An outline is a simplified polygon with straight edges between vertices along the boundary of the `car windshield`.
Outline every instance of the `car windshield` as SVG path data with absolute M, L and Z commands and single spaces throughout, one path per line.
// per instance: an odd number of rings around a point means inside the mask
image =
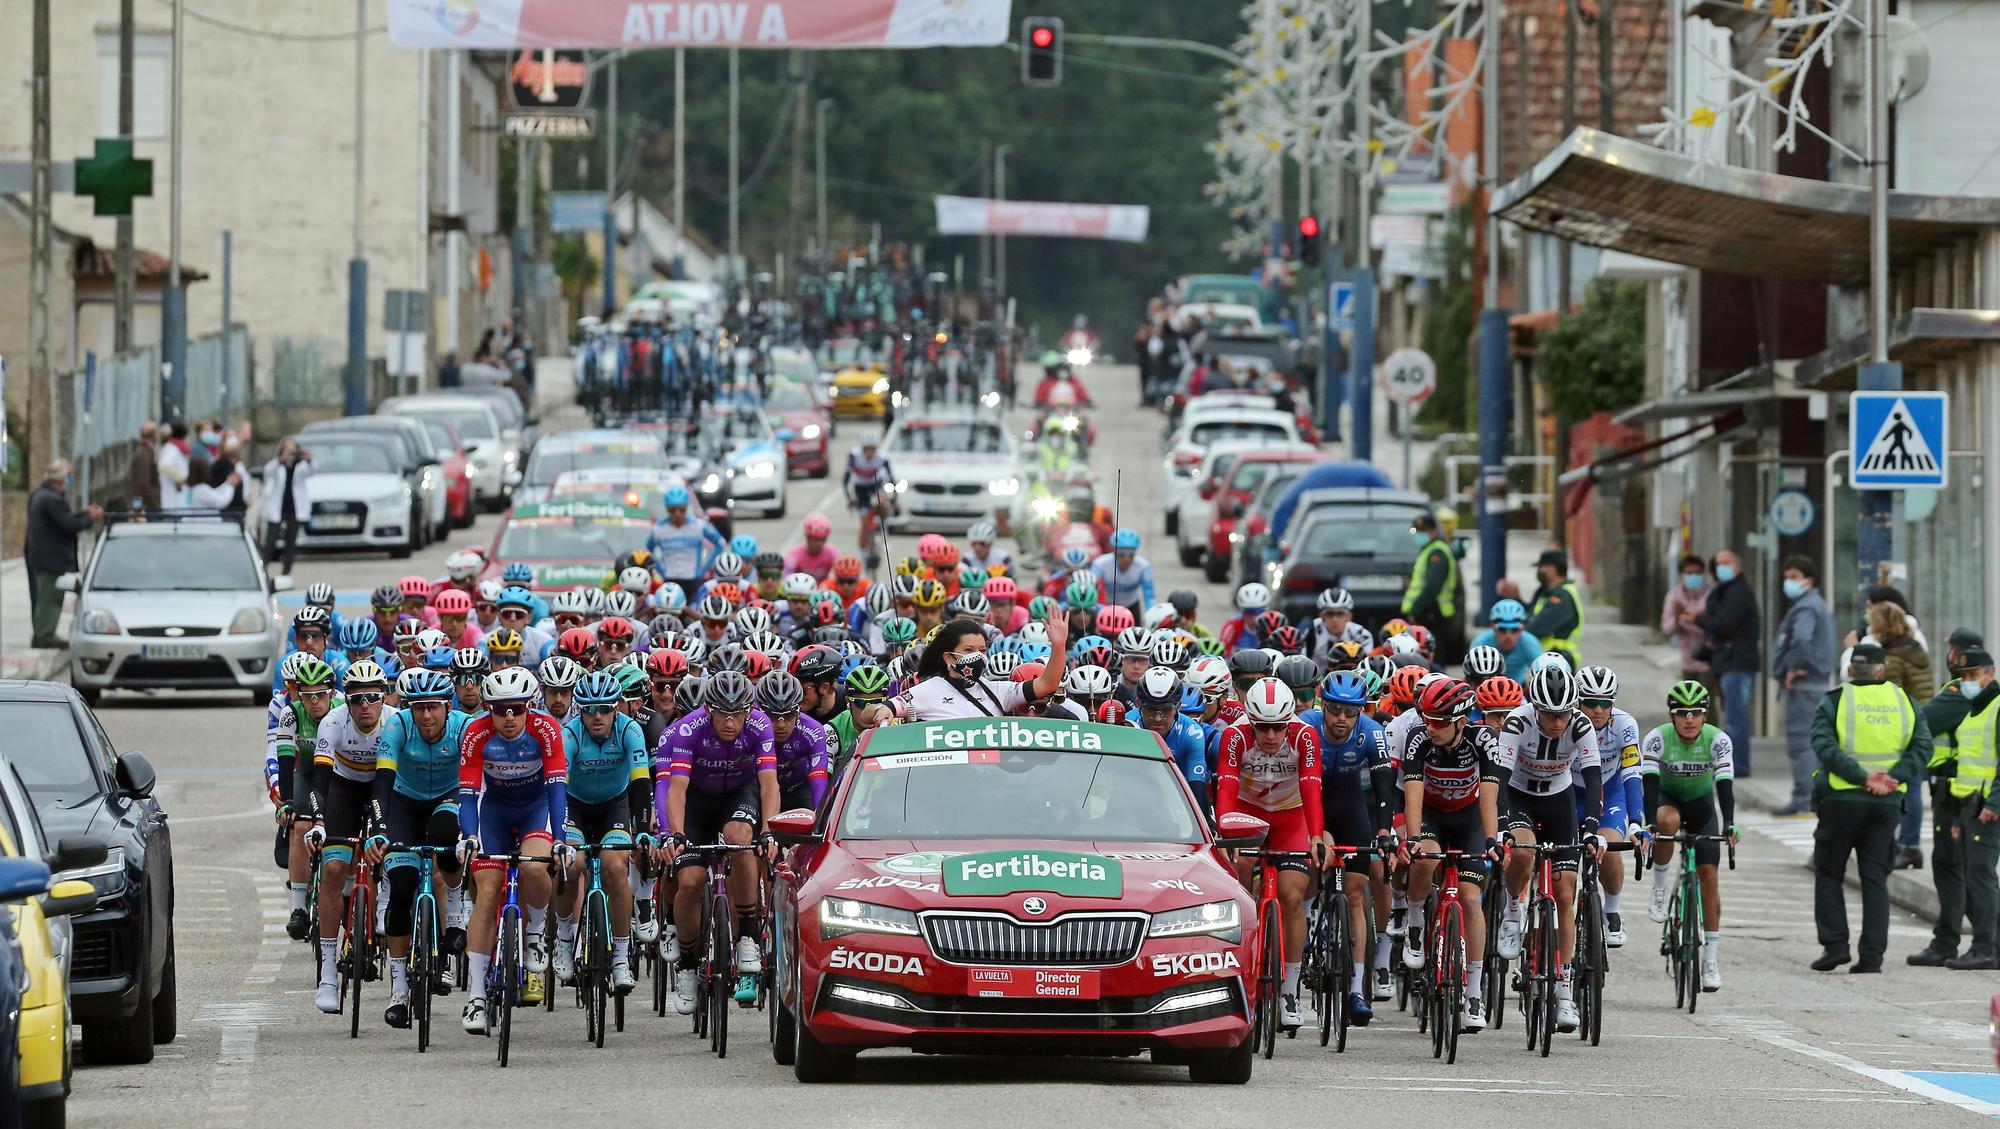
M 492 423 L 492 417 L 486 413 L 469 409 L 425 409 L 424 414 L 438 416 L 448 421 L 467 441 L 494 438 L 496 433 Z
M 1308 558 L 1334 557 L 1409 557 L 1411 546 L 1409 519 L 1316 510 L 1308 515 L 1310 523 L 1295 548 L 1295 554 Z
M 581 520 L 565 518 L 532 518 L 509 522 L 495 551 L 496 558 L 504 560 L 586 560 L 609 562 L 628 552 L 645 547 L 650 527 L 644 522 L 615 518 Z
M 1256 280 L 1245 277 L 1241 279 L 1219 279 L 1190 282 L 1182 298 L 1186 304 L 1226 304 L 1258 306 L 1263 296 L 1261 286 Z
M 1266 461 L 1250 461 L 1235 465 L 1230 475 L 1229 489 L 1253 495 L 1274 469 L 1282 464 Z
M 816 406 L 811 394 L 804 386 L 790 381 L 773 381 L 762 399 L 767 410 L 784 412 L 813 410 Z
M 1265 478 L 1260 491 L 1255 497 L 1254 506 L 1258 511 L 1268 515 L 1289 488 L 1304 472 L 1302 468 L 1279 468 Z
M 137 534 L 104 538 L 99 548 L 89 586 L 91 591 L 198 591 L 261 592 L 265 586 L 247 545 L 240 536 L 177 534 Z
M 308 436 L 305 441 L 312 458 L 313 468 L 316 474 L 354 473 L 375 474 L 400 474 L 395 458 L 386 443 L 376 443 L 360 441 L 329 441 Z
M 99 779 L 70 707 L 58 702 L 15 701 L 0 703 L 0 730 L 9 735 L 0 752 L 15 766 L 34 803 L 42 810 L 76 808 L 100 795 Z
M 990 761 L 896 767 L 854 774 L 856 782 L 843 805 L 839 836 L 848 839 L 1001 839 L 1129 841 L 1199 843 L 1204 838 L 1171 765 L 1162 760 L 1081 752 L 1005 751 Z
M 661 453 L 656 445 L 649 443 L 592 443 L 579 445 L 563 444 L 559 447 L 537 447 L 525 476 L 528 485 L 538 487 L 551 486 L 560 474 L 570 471 L 625 467 L 648 470 L 665 469 Z
M 1200 448 L 1221 440 L 1246 439 L 1277 443 L 1290 442 L 1291 436 L 1283 426 L 1274 422 L 1251 420 L 1220 420 L 1196 423 L 1190 433 L 1189 442 Z
M 451 427 L 441 420 L 431 417 L 419 417 L 431 439 L 436 454 L 441 458 L 449 458 L 457 452 L 452 438 Z
M 954 421 L 930 420 L 912 420 L 898 428 L 890 445 L 891 453 L 959 453 L 998 454 L 1004 451 L 1004 431 L 999 424 L 987 421 L 964 420 Z

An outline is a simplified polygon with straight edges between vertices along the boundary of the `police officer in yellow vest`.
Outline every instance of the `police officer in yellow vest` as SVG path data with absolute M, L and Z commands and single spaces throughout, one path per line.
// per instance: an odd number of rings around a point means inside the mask
M 1940 695 L 1956 698 L 1965 711 L 1950 728 L 1950 758 L 1931 757 L 1930 771 L 1941 783 L 1933 805 L 1935 837 L 1932 856 L 1941 910 L 1929 946 L 1908 958 L 1909 963 L 1965 970 L 2000 969 L 2000 821 L 2000 801 L 1993 797 L 2000 739 L 2000 680 L 1996 680 L 1993 656 L 1981 645 L 1953 652 L 1955 678 Z M 1957 953 L 1960 916 L 1970 919 L 1971 946 L 1963 955 Z M 1937 748 L 1947 749 L 1941 734 Z M 1927 704 L 1926 717 L 1935 717 Z
M 1815 921 L 1823 952 L 1810 967 L 1825 972 L 1851 962 L 1853 973 L 1881 973 L 1889 926 L 1888 880 L 1893 862 L 1894 839 L 1904 797 L 1912 781 L 1921 781 L 1934 744 L 1925 718 L 1900 687 L 1885 681 L 1887 658 L 1880 646 L 1867 642 L 1851 651 L 1847 683 L 1827 693 L 1812 719 L 1811 744 L 1820 767 L 1815 774 L 1818 823 L 1815 835 Z M 1858 958 L 1849 950 L 1844 884 L 1849 854 L 1856 856 L 1862 892 L 1862 923 Z
M 1452 637 L 1450 629 L 1456 620 L 1459 583 L 1457 556 L 1451 543 L 1441 532 L 1436 517 L 1424 512 L 1412 520 L 1411 537 L 1419 548 L 1400 608 L 1403 618 L 1426 627 L 1438 642 Z
M 1566 553 L 1559 549 L 1548 549 L 1540 555 L 1535 569 L 1539 585 L 1530 604 L 1530 619 L 1526 629 L 1537 638 L 1544 650 L 1562 654 L 1574 669 L 1578 666 L 1581 636 L 1584 624 L 1584 613 L 1578 586 L 1568 578 L 1569 563 Z

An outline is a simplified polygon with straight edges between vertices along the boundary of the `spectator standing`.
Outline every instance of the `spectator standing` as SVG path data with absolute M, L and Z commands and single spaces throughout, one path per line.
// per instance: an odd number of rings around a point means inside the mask
M 1995 681 L 1993 659 L 1976 633 L 1962 627 L 1952 633 L 1945 660 L 1955 675 L 1923 709 L 1935 742 L 1930 762 L 1934 835 L 1932 866 L 1940 908 L 1929 945 L 1905 958 L 1910 965 L 1970 969 L 2000 968 L 2000 878 L 2000 812 L 1992 804 L 1996 743 L 1996 702 L 2000 702 L 2000 682 Z M 1961 920 L 1970 923 L 1971 949 L 1960 956 Z
M 462 374 L 460 364 L 455 351 L 445 353 L 440 363 L 438 374 L 438 383 L 440 388 L 445 389 L 456 388 L 462 386 Z
M 81 513 L 72 509 L 66 496 L 71 478 L 71 466 L 67 460 L 57 459 L 48 464 L 44 480 L 29 497 L 24 559 L 30 574 L 32 636 L 30 646 L 36 648 L 65 648 L 68 642 L 55 635 L 64 597 L 55 585 L 59 576 L 78 571 L 77 536 L 103 517 L 103 508 L 94 504 Z
M 1935 689 L 1928 650 L 1916 638 L 1910 619 L 1896 602 L 1882 600 L 1871 604 L 1868 610 L 1869 637 L 1881 646 L 1886 656 L 1886 679 L 1903 689 L 1913 702 L 1921 706 L 1932 699 Z M 1921 869 L 1923 864 L 1920 837 L 1924 807 L 1923 790 L 1917 787 L 1906 794 L 1897 835 L 1897 869 Z
M 283 537 L 282 566 L 284 574 L 290 575 L 295 560 L 301 523 L 309 520 L 311 511 L 309 481 L 314 469 L 309 452 L 301 447 L 296 437 L 286 437 L 280 444 L 277 454 L 263 467 L 262 516 L 265 526 L 265 555 L 267 560 L 279 554 L 279 538 Z
M 1702 682 L 1714 697 L 1720 697 L 1720 686 L 1708 663 L 1696 657 L 1704 642 L 1703 632 L 1693 624 L 1692 618 L 1703 610 L 1709 589 L 1705 562 L 1697 555 L 1685 554 L 1679 560 L 1677 582 L 1669 589 L 1663 605 L 1660 627 L 1661 632 L 1679 644 L 1681 655 L 1681 679 Z
M 188 460 L 189 445 L 187 437 L 188 429 L 184 423 L 174 423 L 159 445 L 157 459 L 158 485 L 161 509 L 171 511 L 185 508 L 189 469 Z
M 1790 604 L 1779 626 L 1770 665 L 1771 677 L 1781 682 L 1786 749 L 1794 783 L 1789 801 L 1773 814 L 1783 817 L 1806 815 L 1811 812 L 1812 776 L 1817 763 L 1811 744 L 1812 721 L 1821 699 L 1825 696 L 1836 656 L 1832 613 L 1817 585 L 1818 577 L 1815 563 L 1809 557 L 1795 556 L 1784 562 L 1783 591 Z
M 1717 551 L 1711 564 L 1715 582 L 1700 613 L 1683 619 L 1703 631 L 1707 661 L 1721 684 L 1724 698 L 1724 728 L 1734 746 L 1736 776 L 1751 777 L 1751 730 L 1757 678 L 1762 666 L 1760 613 L 1750 584 L 1741 574 L 1741 560 L 1731 549 Z
M 1544 650 L 1562 654 L 1574 671 L 1579 665 L 1584 616 L 1579 589 L 1569 577 L 1569 561 L 1565 551 L 1551 547 L 1540 554 L 1535 568 L 1539 586 L 1529 604 L 1530 618 L 1525 629 L 1537 638 Z
M 241 460 L 241 440 L 234 432 L 223 434 L 219 455 L 209 467 L 208 486 L 216 488 L 226 488 L 227 494 L 221 500 L 219 508 L 226 512 L 239 513 L 247 511 L 247 496 Z
M 133 502 L 137 503 L 136 508 L 146 511 L 158 511 L 161 507 L 161 483 L 158 471 L 159 424 L 149 420 L 142 423 L 139 430 L 139 441 L 129 456 L 127 475 Z

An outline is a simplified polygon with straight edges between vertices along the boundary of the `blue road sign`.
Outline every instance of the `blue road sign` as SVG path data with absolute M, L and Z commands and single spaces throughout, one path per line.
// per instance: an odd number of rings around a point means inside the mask
M 1938 489 L 1947 484 L 1949 441 L 1949 396 L 1945 392 L 1893 391 L 1855 391 L 1850 398 L 1850 449 L 1852 453 L 1851 485 L 1856 489 Z
M 1346 332 L 1354 330 L 1354 315 L 1356 288 L 1354 282 L 1334 281 L 1330 288 L 1330 306 L 1332 313 L 1331 324 L 1336 332 Z
M 1796 537 L 1805 534 L 1812 526 L 1816 517 L 1816 506 L 1809 494 L 1797 489 L 1786 489 L 1776 492 L 1771 498 L 1767 512 L 1772 529 L 1783 537 Z

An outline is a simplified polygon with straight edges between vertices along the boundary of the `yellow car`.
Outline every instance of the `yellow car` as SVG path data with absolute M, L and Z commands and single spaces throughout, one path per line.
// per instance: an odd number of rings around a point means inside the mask
M 841 370 L 834 376 L 832 410 L 836 417 L 854 416 L 883 417 L 889 402 L 890 383 L 886 375 L 886 362 L 875 362 L 865 367 L 849 367 Z

